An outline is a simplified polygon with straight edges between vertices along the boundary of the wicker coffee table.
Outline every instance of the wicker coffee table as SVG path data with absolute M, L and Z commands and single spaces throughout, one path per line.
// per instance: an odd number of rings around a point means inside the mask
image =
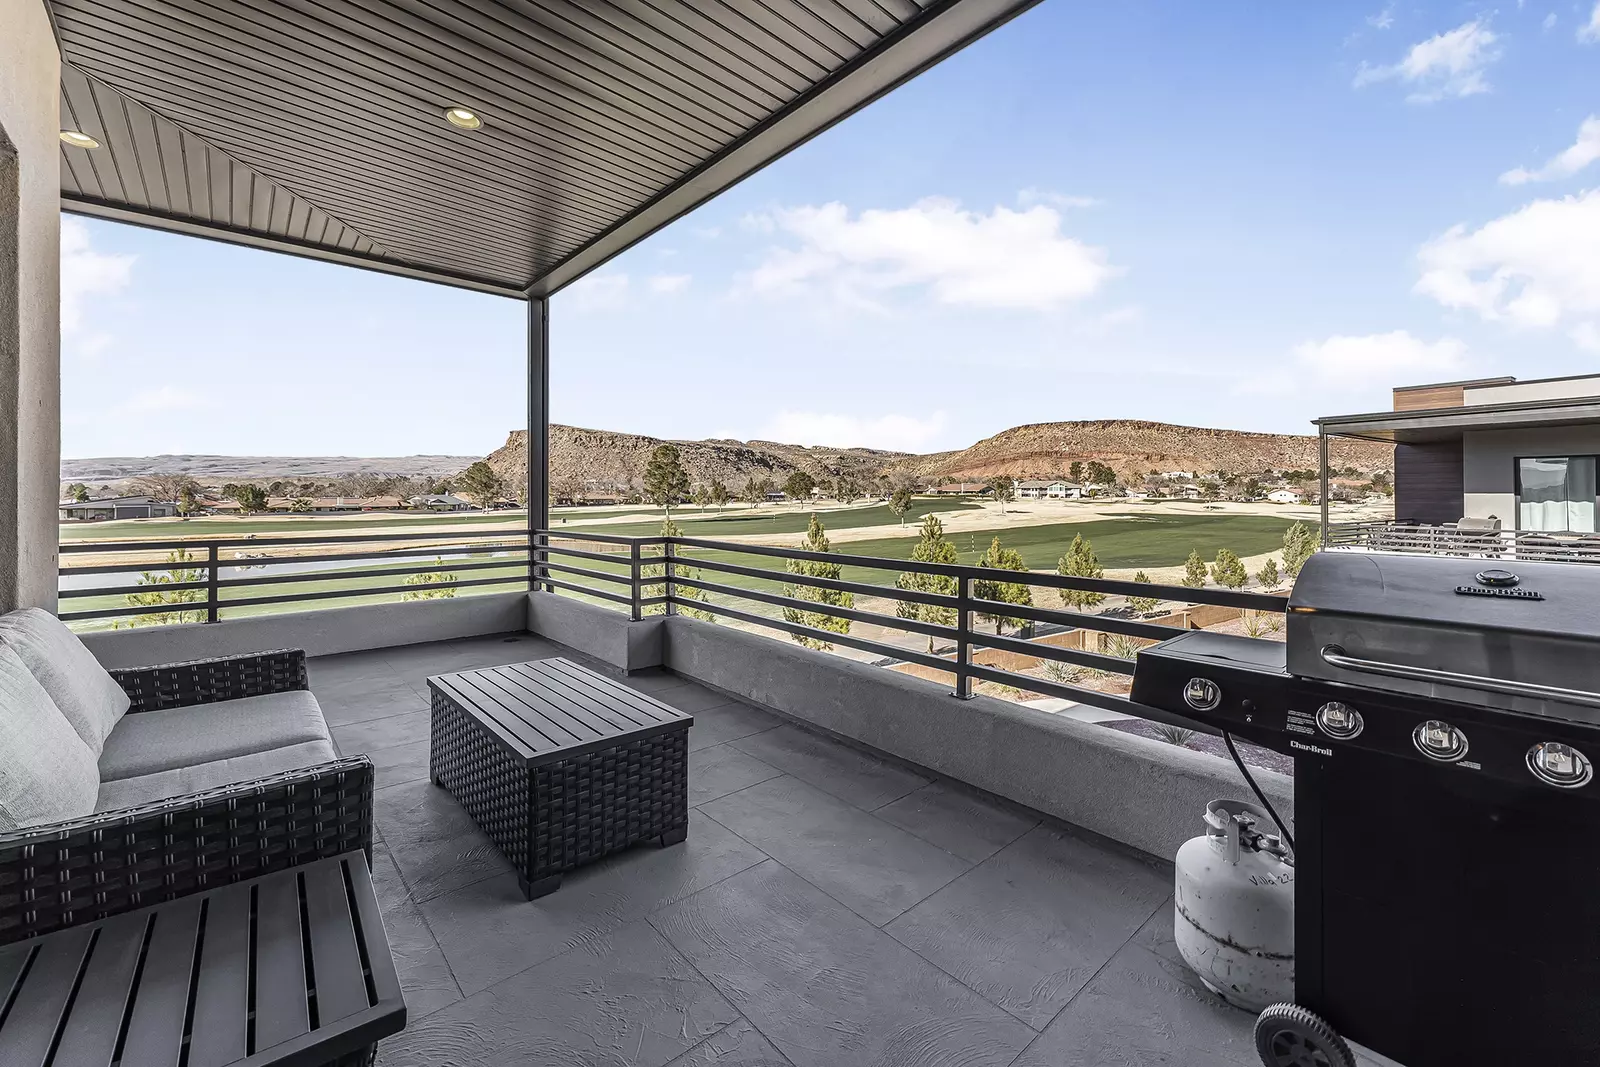
M 664 846 L 684 841 L 687 831 L 687 736 L 692 717 L 578 664 L 558 658 L 431 677 L 431 776 L 434 783 L 448 790 L 515 867 L 522 890 L 529 900 L 558 889 L 563 873 L 617 850 L 649 840 Z

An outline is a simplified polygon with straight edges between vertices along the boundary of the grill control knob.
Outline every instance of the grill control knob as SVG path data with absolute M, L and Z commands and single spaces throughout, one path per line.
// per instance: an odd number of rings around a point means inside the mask
M 1346 740 L 1354 738 L 1360 734 L 1364 728 L 1364 720 L 1360 713 L 1342 702 L 1331 701 L 1320 706 L 1314 720 L 1322 731 L 1332 738 Z
M 1215 709 L 1220 703 L 1222 694 L 1219 686 L 1208 678 L 1194 677 L 1189 680 L 1183 692 L 1184 701 L 1192 708 L 1198 711 L 1209 711 Z
M 1449 723 L 1439 720 L 1428 720 L 1418 725 L 1413 732 L 1413 740 L 1418 751 L 1428 758 L 1441 762 L 1454 762 L 1461 759 L 1468 751 L 1468 740 L 1463 732 Z
M 1564 788 L 1574 788 L 1587 784 L 1593 776 L 1592 763 L 1579 751 L 1566 744 L 1557 742 L 1544 742 L 1535 745 L 1527 752 L 1526 762 L 1531 772 L 1540 780 L 1551 785 Z

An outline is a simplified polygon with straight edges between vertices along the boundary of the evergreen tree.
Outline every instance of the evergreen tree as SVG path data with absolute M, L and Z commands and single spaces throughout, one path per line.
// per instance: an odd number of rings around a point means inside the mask
M 1080 461 L 1074 461 L 1069 465 L 1068 479 L 1081 485 L 1084 480 L 1084 464 Z
M 854 593 L 803 584 L 786 583 L 783 588 L 784 596 L 828 607 L 853 608 Z M 830 615 L 824 610 L 814 611 L 784 606 L 783 617 L 790 623 L 841 634 L 849 633 L 851 620 Z M 796 576 L 837 580 L 843 575 L 840 563 L 790 559 L 786 563 L 786 571 Z M 831 544 L 819 519 L 814 513 L 810 519 L 806 539 L 798 548 L 809 552 L 832 553 Z M 822 650 L 832 649 L 831 642 L 793 633 L 792 639 L 805 647 Z
M 1210 574 L 1213 582 L 1226 588 L 1233 589 L 1242 588 L 1247 582 L 1249 576 L 1240 558 L 1231 550 L 1224 548 L 1218 550 L 1216 558 L 1210 569 Z
M 905 525 L 905 516 L 912 506 L 914 501 L 913 495 L 910 489 L 906 487 L 902 487 L 895 490 L 889 498 L 888 507 L 898 518 L 902 527 Z
M 80 503 L 86 502 L 90 499 L 88 487 L 82 483 L 72 483 L 66 487 L 66 495 L 71 501 Z
M 942 524 L 936 516 L 930 515 L 923 520 L 920 540 L 913 550 L 911 559 L 918 562 L 955 565 L 958 561 L 955 546 L 944 538 Z M 954 596 L 957 592 L 957 579 L 951 576 L 916 572 L 904 572 L 896 579 L 896 587 L 905 590 Z M 955 607 L 901 601 L 896 604 L 896 612 L 899 617 L 937 625 L 954 626 L 958 620 Z M 934 649 L 933 635 L 928 636 L 928 652 Z
M 644 565 L 640 568 L 642 595 L 647 598 L 666 594 L 666 567 L 664 563 Z M 675 601 L 707 602 L 709 596 L 704 589 L 674 582 L 672 594 Z M 686 577 L 697 581 L 701 578 L 702 571 L 683 562 L 681 556 L 674 556 L 674 577 Z M 679 614 L 706 621 L 714 621 L 715 614 L 705 609 L 679 603 L 677 610 Z M 660 532 L 661 537 L 683 537 L 685 532 L 669 516 L 664 519 Z M 664 614 L 665 604 L 652 604 L 645 607 L 644 615 Z M 644 549 L 644 555 L 659 557 L 666 553 L 662 546 L 649 546 Z
M 713 478 L 710 484 L 708 491 L 710 503 L 717 508 L 720 512 L 729 500 L 730 495 L 727 486 L 719 479 Z
M 817 483 L 814 477 L 805 471 L 797 469 L 788 476 L 784 483 L 783 489 L 785 494 L 789 499 L 801 504 L 808 502 Z
M 1025 583 L 1003 581 L 996 578 L 976 579 L 972 585 L 972 595 L 978 599 L 1024 606 L 1032 606 L 1031 588 Z M 1027 573 L 1028 567 L 1018 550 L 1002 548 L 999 538 L 995 537 L 978 566 L 986 569 Z M 1000 634 L 1005 624 L 1020 628 L 1026 620 L 1004 615 L 981 612 L 980 616 L 994 622 L 996 634 Z
M 1291 578 L 1297 577 L 1304 562 L 1320 548 L 1320 533 L 1309 528 L 1300 522 L 1296 522 L 1285 531 L 1282 554 L 1284 572 Z
M 1269 557 L 1257 573 L 1257 580 L 1261 587 L 1268 590 L 1275 589 L 1280 585 L 1280 573 L 1275 559 Z
M 644 488 L 646 499 L 651 503 L 664 509 L 670 519 L 670 509 L 688 496 L 690 487 L 688 476 L 681 463 L 679 451 L 674 445 L 664 444 L 654 449 L 647 464 L 644 475 Z
M 1005 505 L 1015 500 L 1015 480 L 1008 475 L 1002 475 L 990 480 L 988 485 L 992 492 L 994 498 L 1000 505 L 1001 514 L 1005 514 Z
M 1058 562 L 1057 573 L 1064 576 L 1088 578 L 1102 578 L 1104 572 L 1090 540 L 1077 533 L 1067 551 Z M 1104 593 L 1072 588 L 1059 589 L 1060 599 L 1069 606 L 1079 609 L 1095 607 L 1107 599 Z
M 169 589 L 170 585 L 198 583 L 207 580 L 207 571 L 202 561 L 183 547 L 167 553 L 166 562 L 171 565 L 167 569 L 142 572 L 136 584 L 141 591 L 124 594 L 127 607 L 153 607 L 152 612 L 117 619 L 112 624 L 113 629 L 146 625 L 163 625 L 206 622 L 207 611 L 202 607 L 196 610 L 175 609 L 171 605 L 202 604 L 208 599 L 205 589 Z
M 1126 601 L 1129 608 L 1136 613 L 1143 615 L 1154 611 L 1159 601 L 1154 597 L 1147 597 L 1129 596 Z M 1132 580 L 1137 583 L 1146 584 L 1153 584 L 1147 574 L 1141 570 L 1136 573 Z
M 1185 576 L 1180 583 L 1184 586 L 1191 588 L 1201 588 L 1206 584 L 1208 573 L 1206 563 L 1196 550 L 1191 552 L 1185 564 Z
M 251 484 L 234 485 L 233 498 L 240 504 L 242 513 L 258 513 L 267 510 L 267 497 L 264 489 L 259 486 Z
M 704 485 L 696 485 L 693 489 L 690 495 L 691 500 L 699 510 L 703 511 L 710 502 L 710 493 L 708 488 Z
M 199 500 L 193 488 L 189 486 L 185 486 L 180 490 L 177 502 L 177 513 L 181 516 L 191 516 L 200 509 Z

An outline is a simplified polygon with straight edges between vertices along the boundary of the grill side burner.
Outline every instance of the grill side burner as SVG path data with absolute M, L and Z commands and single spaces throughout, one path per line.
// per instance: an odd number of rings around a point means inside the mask
M 1600 834 L 1600 784 L 1593 782 L 1591 758 L 1600 755 L 1600 577 L 1582 566 L 1519 564 L 1481 575 L 1483 560 L 1320 553 L 1307 562 L 1293 593 L 1284 644 L 1194 631 L 1139 651 L 1132 697 L 1295 757 L 1296 915 L 1296 1000 L 1353 1040 L 1411 1067 L 1600 1061 Z M 1457 591 L 1457 587 L 1539 593 L 1540 597 Z

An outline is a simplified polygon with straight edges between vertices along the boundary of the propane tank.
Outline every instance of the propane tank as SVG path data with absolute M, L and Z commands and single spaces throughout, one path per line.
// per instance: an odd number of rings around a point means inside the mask
M 1234 1005 L 1257 1013 L 1274 1002 L 1294 1001 L 1293 914 L 1294 868 L 1278 837 L 1255 830 L 1257 824 L 1271 825 L 1264 810 L 1247 802 L 1217 800 L 1206 805 L 1206 833 L 1185 843 L 1177 853 L 1175 881 L 1175 940 L 1181 956 L 1207 987 Z

